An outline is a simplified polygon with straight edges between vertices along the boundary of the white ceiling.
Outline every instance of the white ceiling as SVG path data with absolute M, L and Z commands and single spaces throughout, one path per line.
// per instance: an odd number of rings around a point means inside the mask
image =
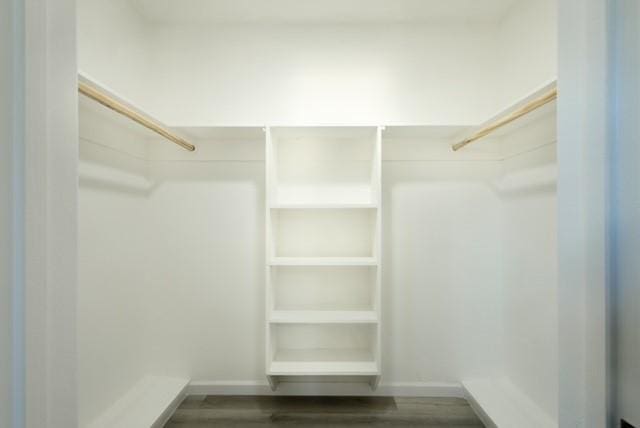
M 505 15 L 512 4 L 521 1 L 537 1 L 535 0 L 131 0 L 140 13 L 150 21 L 162 23 L 382 23 L 386 22 L 403 23 L 415 22 L 444 23 L 458 22 L 469 23 L 482 23 L 497 22 Z

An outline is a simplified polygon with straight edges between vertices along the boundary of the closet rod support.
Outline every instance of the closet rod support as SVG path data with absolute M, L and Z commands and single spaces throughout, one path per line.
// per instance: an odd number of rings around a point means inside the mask
M 188 142 L 170 132 L 162 126 L 154 121 L 133 110 L 117 100 L 104 93 L 98 89 L 84 82 L 78 82 L 78 92 L 114 111 L 128 118 L 174 143 L 189 151 L 195 151 L 196 147 Z
M 470 137 L 451 146 L 454 152 L 482 138 L 528 114 L 549 103 L 557 99 L 557 88 L 555 88 L 539 98 L 535 99 L 503 118 L 499 119 L 494 123 L 483 128 Z

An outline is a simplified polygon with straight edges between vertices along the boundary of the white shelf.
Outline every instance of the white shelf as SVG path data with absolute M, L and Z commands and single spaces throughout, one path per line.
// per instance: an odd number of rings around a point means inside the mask
M 351 324 L 359 323 L 366 324 L 374 324 L 378 322 L 378 318 L 375 311 L 304 311 L 282 310 L 272 311 L 270 318 L 270 322 L 276 324 L 296 323 L 317 324 L 338 324 L 342 323 Z
M 270 260 L 269 265 L 272 266 L 375 266 L 378 264 L 376 259 L 373 257 L 275 257 Z
M 310 202 L 306 203 L 287 203 L 273 204 L 270 208 L 275 210 L 316 209 L 377 209 L 379 205 L 372 203 L 325 203 Z
M 340 375 L 378 375 L 379 371 L 370 350 L 352 350 L 318 349 L 303 350 L 293 349 L 283 349 L 278 351 L 269 369 L 269 375 L 321 375 L 325 376 Z
M 380 374 L 375 362 L 272 362 L 268 375 L 277 376 L 277 375 L 286 376 L 293 376 L 297 375 L 302 376 L 351 376 L 368 375 L 372 376 Z

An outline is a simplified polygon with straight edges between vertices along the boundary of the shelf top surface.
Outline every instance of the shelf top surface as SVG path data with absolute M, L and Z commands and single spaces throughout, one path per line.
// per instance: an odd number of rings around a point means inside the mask
M 355 202 L 356 203 L 340 202 L 302 202 L 298 203 L 292 202 L 290 203 L 275 203 L 271 205 L 270 209 L 302 209 L 371 209 L 375 209 L 379 206 L 374 203 L 369 203 L 365 202 L 361 203 Z
M 356 266 L 374 266 L 378 264 L 374 257 L 276 257 L 271 260 L 269 264 L 273 266 L 347 266 L 351 265 Z
M 363 361 L 344 361 L 334 362 L 316 361 L 292 362 L 288 361 L 284 362 L 274 361 L 271 364 L 268 374 L 271 375 L 378 375 L 379 371 L 375 362 Z
M 269 127 L 272 138 L 281 139 L 319 138 L 330 139 L 352 139 L 375 138 L 378 126 L 313 126 L 311 127 Z
M 363 323 L 374 324 L 378 322 L 378 317 L 375 311 L 300 311 L 279 310 L 271 312 L 270 323 L 308 323 L 312 324 L 319 323 Z

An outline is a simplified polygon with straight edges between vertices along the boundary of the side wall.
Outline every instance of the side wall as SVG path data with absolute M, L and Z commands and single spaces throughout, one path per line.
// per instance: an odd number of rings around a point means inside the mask
M 13 173 L 15 169 L 12 165 L 14 140 L 14 122 L 16 112 L 13 107 L 15 102 L 14 89 L 16 84 L 14 72 L 15 62 L 15 40 L 12 22 L 14 2 L 10 0 L 1 0 L 0 5 L 0 89 L 1 95 L 0 100 L 0 426 L 7 427 L 13 427 L 13 405 L 14 401 L 13 392 L 13 325 L 12 316 L 14 309 L 12 303 L 14 295 L 14 237 L 13 212 L 15 201 L 12 187 L 14 182 Z
M 493 45 L 500 48 L 500 58 L 496 72 L 501 78 L 497 85 L 501 90 L 497 100 L 499 106 L 509 105 L 526 95 L 538 89 L 543 85 L 557 78 L 558 48 L 557 34 L 558 32 L 557 21 L 558 0 L 524 0 L 515 3 L 502 21 L 496 34 L 497 39 Z
M 151 52 L 149 26 L 138 14 L 129 0 L 79 0 L 77 4 L 78 46 L 78 70 L 96 79 L 109 87 L 116 88 L 118 93 L 124 94 L 146 110 L 151 108 L 148 101 L 148 92 L 158 90 L 151 73 L 158 71 L 152 69 L 150 64 Z
M 148 271 L 154 267 L 149 263 L 149 230 L 146 225 L 151 214 L 149 196 L 153 183 L 147 180 L 145 161 L 100 145 L 80 140 L 79 213 L 78 328 L 78 356 L 79 426 L 85 427 L 129 390 L 148 373 L 154 355 L 149 337 L 153 323 L 149 319 L 148 308 L 157 306 L 147 284 Z
M 535 150 L 509 158 L 504 163 L 505 174 L 498 191 L 502 202 L 503 229 L 502 268 L 504 275 L 502 296 L 504 300 L 504 317 L 502 326 L 505 344 L 504 363 L 504 375 L 519 389 L 540 407 L 553 420 L 557 420 L 558 367 L 557 248 L 556 189 L 556 144 L 547 144 Z
M 25 9 L 25 74 L 26 87 L 25 104 L 25 192 L 25 229 L 26 375 L 26 428 L 67 428 L 77 426 L 76 342 L 77 224 L 77 82 L 75 0 L 41 1 L 30 0 L 23 2 Z
M 559 7 L 558 146 L 558 186 L 559 340 L 559 425 L 600 428 L 607 424 L 607 384 L 608 378 L 607 345 L 607 204 L 609 133 L 608 62 L 609 28 L 608 24 L 609 2 L 604 0 L 560 0 Z
M 615 401 L 613 411 L 616 427 L 622 417 L 635 426 L 640 426 L 640 409 L 638 405 L 640 394 L 640 289 L 638 281 L 640 270 L 638 255 L 640 251 L 640 236 L 637 231 L 640 217 L 640 173 L 638 166 L 640 159 L 640 123 L 637 116 L 640 108 L 640 2 L 633 0 L 616 0 L 613 12 L 615 29 L 613 63 L 616 86 L 614 95 L 615 105 L 613 109 L 616 113 L 613 124 L 616 134 L 611 164 L 612 182 L 611 216 L 613 239 L 611 272 L 613 284 L 612 305 L 614 313 L 613 334 L 613 364 L 615 368 L 613 394 Z

